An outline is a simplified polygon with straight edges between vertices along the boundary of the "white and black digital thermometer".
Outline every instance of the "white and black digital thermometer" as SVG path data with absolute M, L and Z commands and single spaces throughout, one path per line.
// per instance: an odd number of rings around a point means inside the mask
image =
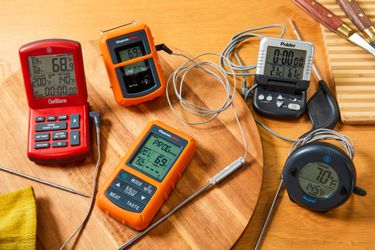
M 272 117 L 286 119 L 292 119 L 297 118 L 304 114 L 306 107 L 306 92 L 309 86 L 310 79 L 313 60 L 314 49 L 313 44 L 309 42 L 270 37 L 266 37 L 261 40 L 260 45 L 255 82 L 259 86 L 254 89 L 253 104 L 254 109 L 260 114 Z

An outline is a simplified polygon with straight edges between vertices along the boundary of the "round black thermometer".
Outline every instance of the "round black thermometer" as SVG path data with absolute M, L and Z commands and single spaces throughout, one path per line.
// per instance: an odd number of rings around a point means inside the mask
M 283 182 L 286 189 L 291 200 L 303 207 L 313 211 L 324 212 L 339 206 L 349 199 L 352 193 L 363 195 L 365 191 L 355 186 L 356 182 L 356 174 L 353 162 L 347 154 L 339 148 L 331 144 L 323 142 L 309 143 L 298 148 L 288 157 L 282 175 Z

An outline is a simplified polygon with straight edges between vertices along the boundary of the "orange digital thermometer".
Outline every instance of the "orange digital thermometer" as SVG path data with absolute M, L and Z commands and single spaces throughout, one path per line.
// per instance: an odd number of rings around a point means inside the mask
M 137 230 L 142 230 L 148 226 L 153 218 L 177 183 L 193 156 L 196 150 L 196 143 L 193 138 L 158 121 L 151 121 L 130 148 L 128 152 L 121 160 L 119 164 L 105 184 L 97 194 L 97 205 L 107 214 L 113 218 Z
M 104 61 L 114 95 L 116 100 L 120 105 L 129 106 L 140 104 L 154 99 L 162 95 L 165 91 L 165 80 L 162 69 L 160 65 L 156 49 L 151 32 L 149 27 L 143 24 L 136 25 L 132 24 L 124 27 L 114 29 L 103 33 L 99 42 L 102 57 Z

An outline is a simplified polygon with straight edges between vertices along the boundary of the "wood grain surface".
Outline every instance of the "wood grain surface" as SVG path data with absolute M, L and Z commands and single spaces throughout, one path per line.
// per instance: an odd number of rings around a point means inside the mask
M 323 36 L 330 68 L 335 85 L 336 94 L 340 109 L 342 122 L 349 124 L 375 124 L 375 77 L 374 73 L 375 67 L 375 58 L 370 54 L 359 47 L 352 44 L 326 29 L 322 28 Z M 324 5 L 341 18 L 353 29 L 358 30 L 336 3 L 331 0 L 320 0 Z M 357 0 L 358 4 L 374 23 L 375 20 L 375 1 L 365 0 Z M 363 34 L 361 35 L 365 38 L 367 37 Z
M 120 158 L 150 120 L 160 120 L 196 138 L 199 149 L 182 178 L 157 216 L 161 216 L 202 186 L 214 175 L 244 153 L 242 138 L 234 118 L 232 110 L 228 110 L 212 123 L 202 126 L 192 127 L 181 123 L 169 109 L 165 97 L 159 98 L 149 103 L 130 108 L 121 107 L 115 101 L 99 50 L 97 41 L 82 43 L 84 53 L 90 108 L 101 113 L 103 121 L 101 130 L 103 142 L 102 150 L 104 155 L 103 165 L 99 180 L 99 186 L 103 185 L 106 180 L 111 174 Z M 237 96 L 235 103 L 249 142 L 248 159 L 249 165 L 216 188 L 199 198 L 153 231 L 135 246 L 150 249 L 156 245 L 161 248 L 227 248 L 231 247 L 244 230 L 255 208 L 260 190 L 262 178 L 262 150 L 259 134 L 252 116 L 244 102 Z M 41 248 L 56 249 L 83 217 L 89 201 L 54 189 L 46 191 L 48 187 L 34 184 L 37 199 L 46 199 L 48 204 L 39 204 L 38 223 L 38 243 Z M 16 144 L 19 149 L 18 153 L 23 159 L 13 165 L 6 156 L 2 158 L 3 164 L 22 172 L 29 172 L 31 167 L 33 174 L 90 193 L 91 172 L 95 158 L 91 157 L 83 166 L 45 167 L 33 164 L 27 160 L 24 154 L 26 146 L 26 135 L 10 142 L 2 145 L 2 152 L 15 153 L 9 150 L 9 144 Z M 89 222 L 76 246 L 80 249 L 87 247 L 100 249 L 113 248 L 135 235 L 136 231 L 130 229 L 105 215 L 101 210 L 95 208 Z M 187 89 L 186 99 L 210 108 L 218 107 L 224 100 L 225 93 L 220 84 L 205 74 L 196 73 L 186 79 Z M 5 90 L 0 97 L 4 99 L 19 100 L 16 104 L 12 101 L 6 102 L 2 109 L 2 116 L 8 121 L 17 121 L 17 128 L 22 132 L 22 125 L 27 123 L 27 114 L 28 107 L 25 99 L 16 95 L 23 93 L 22 74 L 18 71 L 2 83 Z M 181 64 L 183 60 L 163 53 L 161 59 L 166 78 Z M 1 190 L 14 189 L 19 185 L 1 184 Z M 1 131 L 13 129 L 5 122 L 0 124 Z M 60 232 L 52 235 L 49 230 L 56 224 Z M 16 177 L 2 174 L 1 178 L 11 179 Z M 54 215 L 53 225 L 48 215 Z M 222 228 L 226 223 L 232 226 Z M 207 237 L 200 237 L 203 233 Z M 173 104 L 178 105 L 175 99 Z
M 286 38 L 296 38 L 287 22 L 289 17 L 294 20 L 304 39 L 313 42 L 316 48 L 315 55 L 315 62 L 323 78 L 333 87 L 320 27 L 317 22 L 289 0 L 262 0 L 254 1 L 242 0 L 234 1 L 214 0 L 200 1 L 196 0 L 184 1 L 110 0 L 98 2 L 82 0 L 70 1 L 57 0 L 41 1 L 5 0 L 1 2 L 0 15 L 1 26 L 0 31 L 0 79 L 2 83 L 19 70 L 18 48 L 23 44 L 34 40 L 55 37 L 69 38 L 83 42 L 98 39 L 100 29 L 106 29 L 126 22 L 133 19 L 147 24 L 151 27 L 156 43 L 164 42 L 168 45 L 194 55 L 208 51 L 221 51 L 235 33 L 254 27 L 274 23 L 282 23 L 288 26 Z M 264 242 L 262 249 L 372 249 L 375 244 L 375 174 L 372 164 L 375 160 L 374 150 L 375 130 L 371 125 L 354 126 L 339 124 L 336 129 L 350 136 L 354 140 L 356 151 L 355 162 L 359 184 L 367 189 L 369 195 L 365 198 L 353 197 L 344 206 L 325 214 L 318 214 L 307 211 L 292 203 L 284 192 Z M 260 129 L 264 156 L 263 184 L 257 206 L 249 224 L 234 248 L 239 249 L 251 249 L 254 245 L 278 184 L 281 171 L 291 144 L 281 141 Z M 295 138 L 311 128 L 307 116 L 293 122 L 271 120 L 254 115 L 255 117 L 284 136 Z M 61 208 L 55 205 L 48 209 L 41 210 L 40 214 L 50 220 L 50 227 L 39 229 L 45 234 L 55 235 L 50 244 L 57 245 L 73 229 L 64 225 L 58 226 L 54 211 Z M 17 143 L 5 144 L 1 142 L 0 159 L 7 157 L 7 162 L 1 162 L 2 165 L 19 166 L 18 162 L 25 162 L 24 145 Z M 18 111 L 21 124 L 14 124 L 13 120 L 8 120 L 7 125 L 18 129 L 2 129 L 2 141 L 11 140 L 26 137 L 27 115 Z M 15 186 L 20 188 L 33 183 L 1 174 L 1 192 L 11 191 Z M 241 47 L 241 56 L 247 64 L 256 63 L 258 46 L 256 41 Z M 50 188 L 39 187 L 45 194 L 38 201 L 42 206 L 49 207 L 49 195 L 62 199 L 63 192 L 53 193 Z M 3 102 L 12 102 L 11 106 L 27 107 L 22 87 L 16 97 L 6 97 Z M 28 163 L 23 170 L 36 175 L 43 174 L 51 180 L 59 174 L 38 171 Z M 76 249 L 101 249 L 101 233 L 98 238 L 88 246 Z M 86 176 L 91 175 L 92 165 L 78 169 Z M 315 92 L 317 82 L 313 76 L 309 91 L 309 96 Z M 360 81 L 371 81 L 372 74 L 361 75 Z M 329 8 L 339 8 L 333 0 L 324 5 Z M 0 107 L 2 124 L 10 111 L 5 112 Z M 63 217 L 72 224 L 77 223 L 79 218 Z M 88 192 L 88 182 L 76 187 Z M 346 57 L 356 58 L 355 54 L 341 58 L 338 53 L 336 60 L 342 60 Z M 370 19 L 374 16 L 374 8 L 369 8 Z M 116 159 L 108 158 L 109 164 L 117 163 Z M 123 227 L 114 226 L 114 231 L 121 231 Z M 77 204 L 83 203 L 82 198 L 76 197 Z M 278 31 L 270 31 L 266 34 L 276 35 Z M 73 209 L 61 203 L 64 210 Z M 12 98 L 24 102 L 19 105 Z M 88 181 L 87 178 L 76 177 L 82 181 Z M 82 238 L 91 235 L 84 232 Z M 102 88 L 109 91 L 104 83 Z M 77 213 L 77 217 L 81 216 L 83 212 Z M 204 239 L 206 234 L 198 235 Z M 369 1 L 362 0 L 360 5 Z M 124 149 L 118 146 L 118 152 Z M 169 240 L 173 244 L 174 238 Z M 116 243 L 111 241 L 110 246 Z

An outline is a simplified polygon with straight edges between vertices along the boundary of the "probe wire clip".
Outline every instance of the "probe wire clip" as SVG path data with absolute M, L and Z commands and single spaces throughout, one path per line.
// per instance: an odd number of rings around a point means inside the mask
M 110 31 L 123 27 L 134 24 L 136 24 L 136 23 L 133 19 L 131 22 L 124 24 L 122 24 L 122 25 L 111 28 L 104 30 L 101 29 L 100 31 L 102 34 L 106 32 Z

